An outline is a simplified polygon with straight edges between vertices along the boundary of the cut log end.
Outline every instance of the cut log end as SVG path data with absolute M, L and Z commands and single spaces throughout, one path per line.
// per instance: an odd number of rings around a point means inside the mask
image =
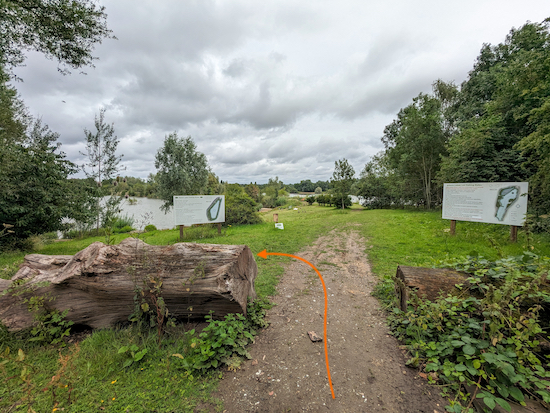
M 458 292 L 456 284 L 464 284 L 469 276 L 468 274 L 449 269 L 413 267 L 407 266 L 398 266 L 395 281 L 395 289 L 399 302 L 399 306 L 402 311 L 407 311 L 407 303 L 410 298 L 412 291 L 421 298 L 433 301 L 439 297 L 441 293 L 446 294 L 452 292 Z

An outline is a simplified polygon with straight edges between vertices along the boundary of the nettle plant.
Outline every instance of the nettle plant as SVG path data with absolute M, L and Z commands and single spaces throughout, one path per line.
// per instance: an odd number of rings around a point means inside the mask
M 13 282 L 9 288 L 5 290 L 2 294 L 11 294 L 15 296 L 24 296 L 23 301 L 27 306 L 28 311 L 33 315 L 33 326 L 28 330 L 31 336 L 28 341 L 35 341 L 48 344 L 65 346 L 64 338 L 69 336 L 73 322 L 66 319 L 69 310 L 60 311 L 54 308 L 49 308 L 49 303 L 56 299 L 46 294 L 40 295 L 36 294 L 37 290 L 50 284 L 46 281 L 29 285 L 27 280 L 21 279 Z
M 214 320 L 211 315 L 206 317 L 208 324 L 198 336 L 193 329 L 186 333 L 187 344 L 182 354 L 178 353 L 173 355 L 181 360 L 181 367 L 189 371 L 205 372 L 210 369 L 225 365 L 231 370 L 239 369 L 244 358 L 251 358 L 246 348 L 248 344 L 253 342 L 259 328 L 267 327 L 268 323 L 265 319 L 266 309 L 271 308 L 269 303 L 265 298 L 248 303 L 247 310 L 247 317 L 241 314 L 227 314 L 223 320 Z
M 548 320 L 541 319 L 541 308 L 550 308 L 549 259 L 527 252 L 520 256 L 490 262 L 480 257 L 469 257 L 464 260 L 444 263 L 443 267 L 449 267 L 472 274 L 462 287 L 462 294 L 442 296 L 436 301 L 421 300 L 415 297 L 410 301 L 409 311 L 404 312 L 395 308 L 389 322 L 395 335 L 404 341 L 414 356 L 408 363 L 420 367 L 429 374 L 429 381 L 446 384 L 446 388 L 451 388 L 456 396 L 447 410 L 453 412 L 469 411 L 474 398 L 481 398 L 488 408 L 494 408 L 497 404 L 508 411 L 512 410 L 506 399 L 512 400 L 524 405 L 527 396 L 550 404 L 550 372 L 548 356 L 541 350 L 541 341 L 548 342 Z

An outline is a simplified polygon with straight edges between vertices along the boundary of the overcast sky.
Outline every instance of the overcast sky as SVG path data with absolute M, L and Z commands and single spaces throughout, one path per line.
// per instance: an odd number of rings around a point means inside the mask
M 166 135 L 175 131 L 182 137 L 191 136 L 215 173 L 224 181 L 244 183 L 255 182 L 262 183 L 276 175 L 287 184 L 305 180 L 329 180 L 337 159 L 347 158 L 359 174 L 370 157 L 383 149 L 380 139 L 384 128 L 419 92 L 430 92 L 432 82 L 439 78 L 459 84 L 466 79 L 483 43 L 500 44 L 512 27 L 518 28 L 528 21 L 539 22 L 550 16 L 550 3 L 546 0 L 463 0 L 459 1 L 425 0 L 330 0 L 301 1 L 291 0 L 187 0 L 102 0 L 108 15 L 108 25 L 118 40 L 106 40 L 97 47 L 95 68 L 85 68 L 86 76 L 76 71 L 67 77 L 57 73 L 57 64 L 37 54 L 30 54 L 25 66 L 15 71 L 25 82 L 15 84 L 31 113 L 60 134 L 62 149 L 74 163 L 83 164 L 84 128 L 94 130 L 94 117 L 102 107 L 106 109 L 106 120 L 114 125 L 127 175 L 144 178 L 155 171 L 154 158 Z

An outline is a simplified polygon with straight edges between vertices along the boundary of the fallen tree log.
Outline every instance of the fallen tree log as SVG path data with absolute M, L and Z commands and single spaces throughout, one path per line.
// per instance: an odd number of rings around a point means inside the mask
M 32 327 L 33 315 L 28 309 L 28 300 L 34 296 L 43 298 L 44 311 L 68 311 L 67 319 L 77 324 L 97 328 L 111 327 L 120 322 L 126 322 L 137 306 L 144 303 L 154 306 L 157 298 L 161 296 L 171 317 L 181 320 L 201 319 L 212 311 L 214 318 L 222 318 L 229 313 L 246 313 L 247 297 L 256 298 L 254 283 L 257 272 L 257 267 L 252 253 L 246 245 L 223 245 L 180 243 L 168 246 L 151 246 L 138 239 L 128 238 L 117 245 L 106 245 L 98 241 L 73 256 L 51 256 L 36 254 L 27 255 L 20 269 L 11 280 L 0 283 L 0 321 L 12 331 Z
M 464 284 L 470 275 L 465 273 L 449 269 L 437 268 L 436 269 L 430 268 L 403 266 L 398 266 L 395 281 L 395 288 L 399 303 L 400 308 L 403 312 L 407 310 L 407 302 L 410 298 L 411 291 L 423 299 L 433 300 L 437 299 L 440 293 L 446 294 L 452 292 L 459 292 L 455 285 L 460 284 Z

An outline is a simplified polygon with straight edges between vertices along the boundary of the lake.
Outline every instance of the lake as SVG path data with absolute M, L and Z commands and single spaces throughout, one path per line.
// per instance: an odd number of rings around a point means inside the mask
M 175 227 L 173 210 L 170 210 L 166 215 L 160 208 L 164 201 L 159 199 L 152 199 L 140 197 L 131 197 L 137 200 L 136 204 L 132 205 L 126 200 L 123 201 L 120 207 L 122 211 L 121 211 L 120 215 L 127 215 L 134 218 L 134 223 L 133 227 L 137 229 L 142 229 L 147 225 L 153 224 L 158 229 L 171 229 Z M 152 218 L 143 223 L 146 214 L 148 214 Z

